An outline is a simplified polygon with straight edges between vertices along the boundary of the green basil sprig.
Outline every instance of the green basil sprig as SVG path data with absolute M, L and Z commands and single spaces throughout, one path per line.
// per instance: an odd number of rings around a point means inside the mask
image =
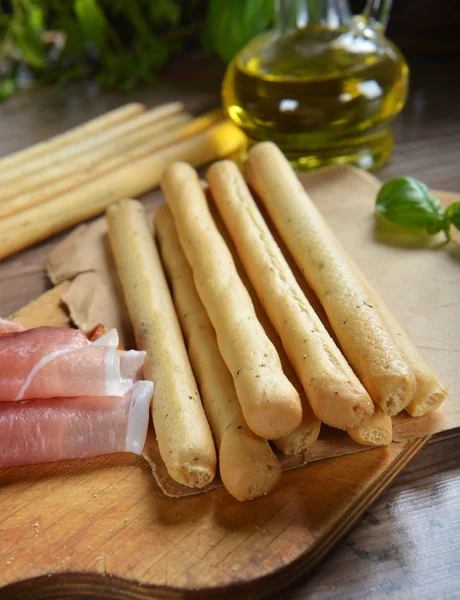
M 424 228 L 431 236 L 443 230 L 447 239 L 450 240 L 450 226 L 453 225 L 460 230 L 460 202 L 453 203 L 444 211 L 439 200 L 432 195 L 428 187 L 417 179 L 410 177 L 399 177 L 387 181 L 381 188 L 377 196 L 376 205 L 377 212 L 391 222 L 406 228 L 413 229 Z

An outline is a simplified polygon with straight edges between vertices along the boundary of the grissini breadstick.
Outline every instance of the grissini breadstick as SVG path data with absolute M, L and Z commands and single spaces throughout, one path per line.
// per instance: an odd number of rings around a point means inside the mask
M 314 413 L 307 398 L 304 390 L 296 374 L 294 369 L 287 356 L 279 336 L 270 321 L 258 298 L 252 285 L 244 280 L 244 282 L 253 301 L 257 316 L 266 333 L 278 352 L 284 373 L 297 391 L 301 400 L 302 408 L 302 420 L 299 426 L 293 431 L 286 435 L 273 440 L 273 442 L 280 451 L 287 455 L 294 455 L 306 452 L 316 441 L 319 436 L 321 428 L 321 421 Z
M 320 319 L 329 334 L 337 345 L 337 341 L 326 314 L 316 295 L 309 286 L 276 230 L 273 226 L 263 207 L 259 202 L 258 207 L 272 234 L 276 242 L 280 248 L 296 280 L 306 297 L 308 301 Z M 385 415 L 377 408 L 374 413 L 367 423 L 360 428 L 351 430 L 354 440 L 361 444 L 360 440 L 364 440 L 365 445 L 374 446 L 386 445 L 392 442 L 392 425 L 391 418 Z M 373 418 L 377 414 L 377 418 Z
M 72 160 L 77 156 L 87 152 L 95 147 L 113 143 L 117 139 L 133 131 L 138 130 L 183 111 L 182 103 L 175 102 L 156 107 L 134 117 L 82 139 L 76 143 L 64 146 L 44 155 L 18 165 L 0 173 L 0 185 L 5 186 L 18 178 L 22 178 L 40 170 L 45 170 L 59 162 Z
M 276 230 L 273 226 L 262 204 L 259 202 L 258 207 L 272 234 L 276 242 L 280 248 L 296 280 L 306 297 L 308 301 L 320 319 L 329 334 L 337 345 L 337 340 L 325 312 L 316 295 L 309 286 Z M 386 445 L 392 442 L 392 425 L 391 418 L 385 415 L 377 408 L 374 413 L 367 423 L 360 428 L 352 430 L 353 439 L 359 443 L 364 440 L 365 445 L 374 446 Z M 377 418 L 373 418 L 377 414 Z
M 252 433 L 245 422 L 236 393 L 232 378 L 219 352 L 214 330 L 204 307 L 196 291 L 190 267 L 180 246 L 172 217 L 167 206 L 163 204 L 155 214 L 155 228 L 164 267 L 171 287 L 176 310 L 185 338 L 192 367 L 198 383 L 204 407 L 214 435 L 219 454 L 219 471 L 223 482 L 230 493 L 240 501 L 245 501 L 269 493 L 276 485 L 280 477 L 280 465 L 268 442 Z
M 302 416 L 302 410 L 299 395 L 284 374 L 275 348 L 266 335 L 256 316 L 253 305 L 246 289 L 238 276 L 232 257 L 211 216 L 196 172 L 189 164 L 175 163 L 164 174 L 161 185 L 172 213 L 181 245 L 192 269 L 196 289 L 214 327 L 220 352 L 232 376 L 245 419 L 251 430 L 259 436 L 272 439 L 285 435 L 299 426 Z
M 119 152 L 105 160 L 97 162 L 91 167 L 54 182 L 15 197 L 9 200 L 0 203 L 0 218 L 6 217 L 31 207 L 42 203 L 109 171 L 116 169 L 128 163 L 158 150 L 164 147 L 201 132 L 221 120 L 221 115 L 216 111 L 191 120 L 186 114 L 177 115 L 165 120 L 170 125 L 175 124 L 171 130 L 155 135 L 147 141 L 135 147 L 130 148 L 125 152 Z M 177 126 L 180 122 L 183 126 Z
M 407 361 L 390 335 L 378 312 L 371 302 L 366 292 L 349 267 L 337 239 L 328 227 L 315 207 L 286 159 L 278 148 L 272 143 L 264 142 L 253 147 L 249 153 L 247 164 L 247 174 L 249 182 L 261 198 L 272 220 L 308 282 L 315 292 L 324 308 L 345 355 L 375 402 L 385 414 L 395 415 L 405 408 L 413 398 L 416 386 L 415 377 Z
M 156 246 L 153 240 L 144 208 L 139 202 L 132 200 L 122 200 L 119 204 L 111 206 L 107 212 L 110 241 L 135 335 L 137 346 L 146 351 L 145 377 L 155 382 L 152 410 L 152 416 L 161 456 L 171 476 L 175 481 L 190 487 L 203 487 L 211 482 L 215 475 L 216 457 L 214 445 L 187 354 L 182 335 Z
M 8 155 L 4 157 L 0 158 L 0 168 L 2 172 L 12 167 L 31 160 L 37 157 L 51 152 L 61 147 L 75 143 L 87 137 L 125 120 L 129 119 L 145 110 L 145 105 L 140 103 L 129 103 L 106 113 L 87 122 L 71 129 L 63 133 Z
M 229 155 L 239 149 L 244 142 L 244 136 L 232 123 L 226 120 L 196 135 L 149 155 L 135 160 L 115 170 L 104 174 L 82 185 L 44 203 L 0 220 L 0 259 L 76 224 L 102 213 L 111 204 L 123 198 L 140 195 L 157 186 L 164 171 L 174 160 L 185 160 L 195 166 L 199 166 Z
M 273 441 L 277 448 L 286 455 L 293 455 L 303 453 L 317 440 L 321 427 L 321 422 L 314 414 L 308 401 L 302 386 L 284 350 L 281 340 L 270 321 L 244 269 L 232 240 L 217 211 L 209 187 L 206 192 L 212 216 L 220 233 L 225 241 L 232 255 L 237 271 L 251 298 L 258 319 L 277 351 L 285 374 L 299 394 L 302 406 L 302 421 L 298 427 L 290 433 Z
M 388 446 L 392 441 L 392 421 L 390 416 L 384 414 L 377 408 L 372 416 L 366 424 L 360 428 L 350 429 L 347 432 L 350 437 L 359 444 L 367 446 Z
M 422 416 L 437 409 L 447 397 L 447 391 L 420 353 L 393 313 L 388 307 L 383 299 L 371 285 L 349 254 L 346 254 L 351 267 L 371 298 L 373 304 L 379 312 L 388 330 L 408 361 L 415 375 L 417 385 L 414 397 L 405 409 L 409 414 L 415 417 Z
M 263 306 L 282 341 L 285 351 L 301 382 L 315 415 L 328 425 L 342 429 L 359 426 L 365 423 L 373 413 L 374 409 L 371 399 L 336 346 L 303 293 L 260 213 L 236 164 L 230 161 L 221 161 L 211 166 L 206 175 L 214 200 L 232 238 L 250 280 Z
M 115 138 L 112 142 L 90 148 L 85 152 L 74 156 L 71 160 L 66 158 L 57 162 L 50 164 L 48 168 L 33 172 L 26 177 L 17 178 L 0 188 L 0 209 L 4 207 L 7 200 L 12 198 L 16 200 L 19 195 L 29 191 L 32 196 L 51 188 L 54 181 L 62 185 L 63 178 L 67 178 L 67 182 L 77 178 L 82 182 L 91 178 L 98 169 L 112 158 L 131 151 L 139 145 L 151 140 L 155 137 L 183 126 L 192 119 L 191 115 L 183 114 L 177 114 L 129 132 L 122 136 Z

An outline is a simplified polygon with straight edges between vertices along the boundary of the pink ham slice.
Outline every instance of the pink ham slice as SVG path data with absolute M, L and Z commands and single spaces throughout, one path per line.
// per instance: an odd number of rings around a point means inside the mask
M 112 330 L 94 342 L 90 342 L 82 332 L 73 329 L 49 327 L 40 327 L 0 335 L 0 401 L 12 401 L 40 398 L 87 396 L 123 396 L 126 392 L 140 376 L 145 356 L 145 352 L 117 350 L 118 336 L 116 331 Z
M 0 318 L 0 336 L 5 334 L 8 333 L 27 330 L 26 329 L 23 325 L 10 321 L 3 319 Z
M 149 381 L 139 381 L 122 397 L 87 397 L 40 399 L 29 401 L 0 403 L 0 468 L 70 459 L 76 459 L 118 452 L 129 452 L 140 454 L 145 442 L 149 418 L 149 406 L 153 391 L 153 383 Z

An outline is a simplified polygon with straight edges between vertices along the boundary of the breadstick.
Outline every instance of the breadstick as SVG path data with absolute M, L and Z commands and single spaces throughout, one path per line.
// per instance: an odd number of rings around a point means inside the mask
M 6 217 L 31 207 L 42 203 L 54 197 L 78 186 L 102 174 L 120 167 L 130 162 L 166 146 L 191 136 L 204 130 L 220 120 L 222 115 L 215 111 L 192 120 L 188 115 L 183 114 L 171 117 L 163 122 L 172 127 L 169 131 L 161 132 L 142 144 L 130 148 L 125 152 L 118 152 L 105 160 L 100 161 L 83 171 L 76 173 L 64 178 L 8 200 L 0 203 L 0 218 Z M 153 124 L 152 129 L 158 127 L 158 124 Z M 145 131 L 153 132 L 149 127 Z
M 126 135 L 133 131 L 138 130 L 171 116 L 180 113 L 183 108 L 183 104 L 175 102 L 156 107 L 130 119 L 96 133 L 81 140 L 76 143 L 65 146 L 42 156 L 11 168 L 0 174 L 0 182 L 2 186 L 10 185 L 15 179 L 24 177 L 41 170 L 45 172 L 52 166 L 63 161 L 72 161 L 78 156 L 91 150 L 96 147 L 114 143 L 116 139 Z
M 172 217 L 167 206 L 163 204 L 155 214 L 155 228 L 164 267 L 170 284 L 177 313 L 187 345 L 190 361 L 199 386 L 204 407 L 214 435 L 219 455 L 219 470 L 224 485 L 233 496 L 242 502 L 269 493 L 276 485 L 280 476 L 280 465 L 268 442 L 251 432 L 244 419 L 231 376 L 219 352 L 214 330 L 204 307 L 196 292 L 192 273 L 179 242 Z
M 373 287 L 353 260 L 350 255 L 346 253 L 350 266 L 354 271 L 355 275 L 361 282 L 379 313 L 392 337 L 408 361 L 410 366 L 414 373 L 417 385 L 414 397 L 405 409 L 409 414 L 415 417 L 422 416 L 437 409 L 447 397 L 447 391 L 420 353 L 406 332 L 382 298 Z
M 336 344 L 336 339 L 325 312 L 317 297 L 306 281 L 287 249 L 283 241 L 271 223 L 263 208 L 259 204 L 258 206 L 276 242 L 279 246 L 288 264 L 300 287 L 329 334 Z M 359 443 L 364 439 L 366 445 L 374 446 L 387 445 L 392 442 L 392 425 L 391 418 L 385 415 L 377 408 L 374 413 L 367 423 L 360 428 L 352 430 L 353 439 Z M 386 432 L 384 436 L 380 435 L 382 432 L 382 426 L 384 426 Z
M 306 281 L 287 249 L 284 243 L 270 221 L 262 206 L 258 205 L 261 213 L 267 224 L 274 239 L 279 246 L 296 280 L 316 314 L 317 314 L 332 339 L 337 343 L 336 339 L 325 312 L 317 297 Z M 375 433 L 381 432 L 381 424 L 385 424 L 387 431 L 385 438 L 389 444 L 392 440 L 392 426 L 391 417 L 384 416 L 374 419 L 374 414 L 384 415 L 377 408 L 374 413 L 367 423 L 360 428 L 355 429 L 351 432 L 356 437 L 352 438 L 359 443 L 359 439 L 364 439 L 367 445 L 373 446 L 386 445 L 382 443 L 382 436 Z M 289 366 L 292 368 L 289 362 Z
M 384 414 L 378 408 L 374 413 L 367 423 L 362 428 L 350 429 L 347 432 L 350 437 L 359 444 L 367 446 L 388 446 L 392 441 L 392 421 L 390 416 Z
M 277 350 L 284 373 L 297 391 L 301 400 L 302 408 L 302 422 L 294 431 L 273 441 L 277 448 L 286 455 L 293 455 L 303 453 L 318 439 L 321 427 L 321 422 L 314 414 L 308 401 L 302 386 L 284 350 L 281 340 L 270 321 L 258 298 L 253 286 L 247 276 L 232 240 L 216 209 L 214 200 L 208 187 L 206 194 L 210 207 L 210 211 L 218 229 L 231 253 L 238 273 L 252 300 L 257 317 L 264 329 L 266 334 Z
M 61 147 L 75 143 L 87 137 L 112 126 L 118 123 L 129 119 L 145 110 L 145 105 L 140 103 L 129 103 L 106 113 L 72 129 L 26 148 L 0 158 L 0 170 L 3 172 L 14 166 L 25 163 L 37 157 L 51 152 Z
M 201 133 L 152 154 L 135 160 L 115 170 L 104 174 L 41 205 L 36 206 L 0 220 L 0 259 L 103 212 L 109 205 L 125 197 L 140 195 L 157 186 L 164 171 L 174 160 L 185 160 L 198 167 L 219 158 L 227 156 L 241 147 L 244 142 L 244 135 L 230 121 L 224 121 Z
M 172 213 L 181 245 L 193 272 L 196 289 L 214 327 L 220 352 L 232 376 L 245 419 L 251 430 L 259 436 L 271 439 L 285 435 L 299 426 L 302 416 L 301 403 L 298 393 L 285 376 L 276 350 L 269 340 L 257 318 L 249 295 L 239 277 L 230 253 L 215 225 L 209 212 L 204 194 L 197 175 L 193 168 L 183 163 L 175 163 L 166 172 L 162 179 L 161 185 Z
M 236 164 L 230 161 L 223 161 L 213 165 L 208 171 L 207 178 L 214 200 L 232 238 L 250 280 L 268 316 L 281 339 L 287 355 L 299 378 L 315 415 L 328 425 L 342 429 L 360 426 L 368 420 L 374 409 L 371 399 L 336 346 L 303 293 L 260 213 Z
M 345 355 L 375 402 L 385 414 L 395 415 L 405 408 L 413 398 L 416 386 L 415 377 L 407 361 L 391 337 L 378 312 L 370 301 L 368 295 L 354 275 L 348 265 L 339 242 L 326 224 L 306 193 L 289 164 L 279 149 L 273 143 L 265 142 L 253 147 L 249 153 L 247 168 L 248 179 L 259 195 L 275 225 L 308 282 L 315 292 L 324 308 Z
M 190 487 L 203 487 L 211 482 L 215 475 L 216 455 L 211 433 L 201 402 L 159 256 L 151 234 L 144 207 L 136 200 L 123 200 L 119 204 L 111 206 L 107 212 L 109 236 L 138 348 L 146 351 L 145 378 L 155 382 L 155 387 L 152 408 L 152 416 L 161 456 L 171 477 L 180 483 Z
M 280 338 L 269 319 L 256 294 L 254 288 L 250 282 L 242 278 L 253 302 L 257 317 L 262 325 L 268 337 L 275 347 L 279 355 L 283 370 L 286 376 L 298 392 L 301 401 L 302 409 L 302 420 L 299 426 L 294 430 L 286 435 L 273 440 L 273 442 L 280 451 L 286 455 L 293 455 L 304 453 L 315 443 L 319 436 L 321 428 L 321 421 L 314 413 L 311 407 L 304 390 L 294 369 L 288 358 L 283 346 Z
M 16 200 L 20 195 L 29 192 L 32 197 L 45 193 L 52 187 L 53 182 L 57 182 L 58 186 L 64 181 L 71 182 L 77 180 L 81 183 L 92 178 L 97 171 L 114 157 L 119 157 L 135 149 L 138 145 L 152 140 L 165 132 L 171 132 L 190 121 L 192 117 L 186 114 L 177 114 L 129 132 L 122 136 L 115 138 L 112 143 L 94 146 L 84 153 L 76 155 L 70 160 L 66 159 L 50 164 L 48 168 L 33 172 L 29 176 L 15 179 L 0 189 L 0 210 L 4 208 L 8 199 Z M 68 183 L 66 189 L 70 189 Z

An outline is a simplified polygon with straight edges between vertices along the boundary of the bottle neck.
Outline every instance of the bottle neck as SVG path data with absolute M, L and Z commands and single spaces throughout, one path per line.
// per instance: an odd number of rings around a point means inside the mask
M 303 28 L 309 25 L 319 25 L 332 29 L 337 29 L 351 26 L 351 15 L 348 4 L 348 0 L 275 0 L 276 12 L 275 30 L 280 34 L 284 34 L 297 28 Z
M 391 9 L 393 0 L 367 0 L 363 14 L 365 22 L 366 22 L 372 27 L 378 28 L 384 31 L 388 23 L 389 16 Z

